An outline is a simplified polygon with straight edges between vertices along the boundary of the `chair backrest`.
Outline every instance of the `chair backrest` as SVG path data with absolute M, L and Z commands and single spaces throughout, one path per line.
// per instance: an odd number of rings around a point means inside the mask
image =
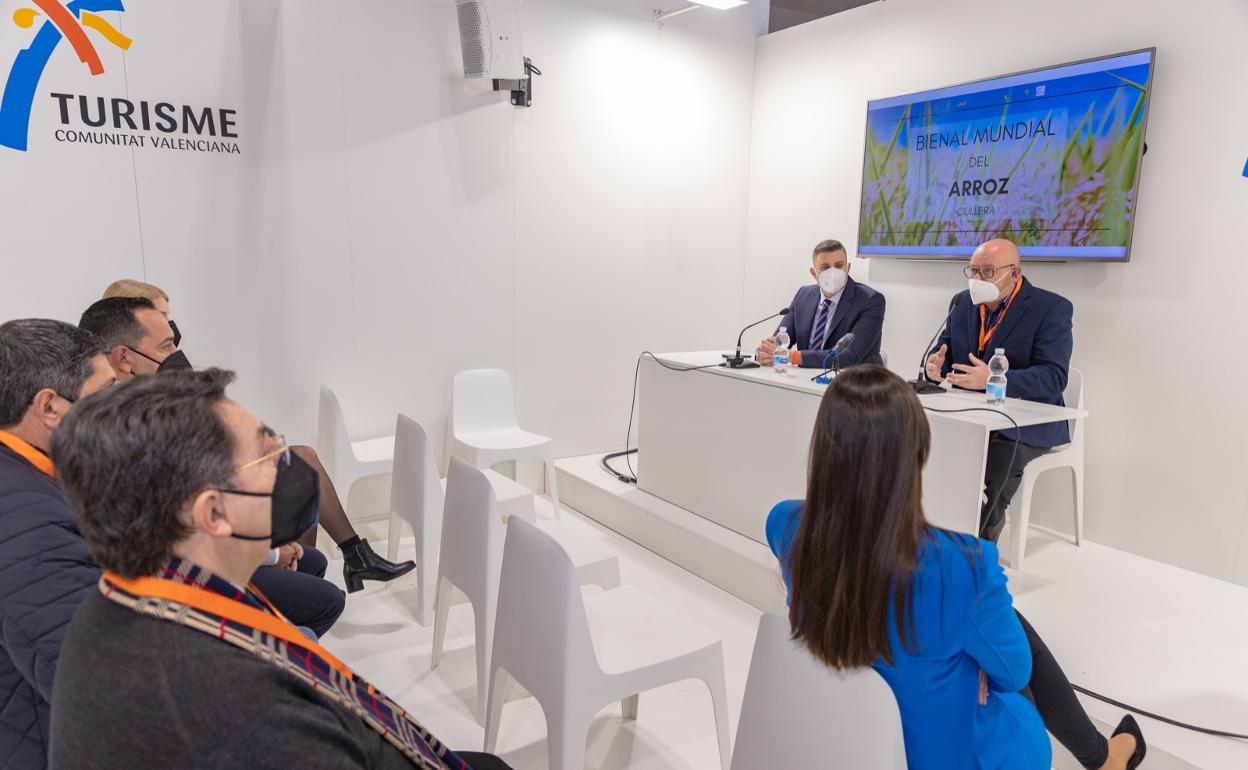
M 482 471 L 452 456 L 449 464 L 439 559 L 439 573 L 447 577 L 473 600 L 477 612 L 484 612 L 493 617 L 502 562 L 505 532 L 494 491 Z
M 535 525 L 517 516 L 508 519 L 495 631 L 494 660 L 542 702 L 551 703 L 568 680 L 598 670 L 584 604 L 572 561 L 559 543 Z
M 867 768 L 874 770 L 906 770 L 907 765 L 900 717 L 895 698 L 888 684 L 872 668 L 838 671 L 819 662 L 804 647 L 790 639 L 790 626 L 788 618 L 765 613 L 760 620 L 744 697 L 731 766 L 733 770 L 753 770 L 770 767 L 812 768 L 816 767 Z
M 391 492 L 391 509 L 411 525 L 416 537 L 416 550 L 418 554 L 424 553 L 426 542 L 436 548 L 440 543 L 442 527 L 444 497 L 433 448 L 424 429 L 420 424 L 403 414 L 398 414 L 396 425 Z
M 1081 370 L 1070 366 L 1068 374 L 1068 382 L 1063 397 L 1066 406 L 1077 409 L 1084 409 L 1084 388 Z M 1070 420 L 1069 425 L 1072 445 L 1076 443 L 1082 436 L 1084 428 L 1084 420 Z
M 344 415 L 336 395 L 329 387 L 321 385 L 319 399 L 317 429 L 314 445 L 321 462 L 332 477 L 342 469 L 343 464 L 340 460 L 340 454 L 345 449 L 350 452 L 350 440 Z
M 879 354 L 881 358 L 881 364 L 886 368 L 888 367 L 889 359 L 888 353 L 885 349 L 881 347 L 879 351 Z
M 465 434 L 518 427 L 512 382 L 507 372 L 499 369 L 476 369 L 459 372 L 455 376 L 453 382 L 452 411 L 452 429 L 455 434 Z

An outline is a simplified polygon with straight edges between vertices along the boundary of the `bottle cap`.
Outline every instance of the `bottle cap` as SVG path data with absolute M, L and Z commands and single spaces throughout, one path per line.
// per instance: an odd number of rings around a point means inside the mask
M 1003 348 L 999 348 L 995 349 L 995 354 L 1005 355 L 1005 349 Z

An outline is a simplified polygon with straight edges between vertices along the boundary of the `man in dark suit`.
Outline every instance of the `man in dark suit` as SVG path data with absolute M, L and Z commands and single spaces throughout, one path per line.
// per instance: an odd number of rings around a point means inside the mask
M 928 354 L 926 376 L 937 381 L 946 379 L 957 388 L 984 391 L 989 374 L 987 362 L 997 349 L 1003 349 L 1008 360 L 1007 396 L 1063 406 L 1073 345 L 1072 304 L 1060 295 L 1035 287 L 1024 277 L 1018 248 L 1011 241 L 1000 239 L 986 242 L 977 248 L 964 271 L 969 280 L 969 302 L 961 302 L 953 313 L 936 349 Z M 1048 450 L 1071 441 L 1066 421 L 993 432 L 989 445 L 985 478 L 987 500 L 981 512 L 981 536 L 996 542 L 1004 525 L 1004 513 L 1018 487 L 1026 464 Z
M 792 362 L 798 366 L 822 369 L 832 365 L 827 354 L 845 334 L 852 332 L 855 336 L 853 342 L 836 357 L 839 368 L 859 363 L 882 363 L 880 352 L 886 300 L 881 293 L 849 277 L 850 266 L 844 245 L 835 240 L 825 240 L 817 244 L 812 255 L 813 263 L 810 273 L 817 283 L 800 288 L 790 304 L 791 311 L 777 325 L 785 327 L 795 349 Z M 771 365 L 775 346 L 774 336 L 761 341 L 756 351 L 756 358 L 761 365 Z
M 53 679 L 65 630 L 82 597 L 97 584 L 100 574 L 79 531 L 48 455 L 53 432 L 78 400 L 116 381 L 107 361 L 103 343 L 87 332 L 55 320 L 25 319 L 0 324 L 0 759 L 2 766 L 32 770 L 46 767 Z

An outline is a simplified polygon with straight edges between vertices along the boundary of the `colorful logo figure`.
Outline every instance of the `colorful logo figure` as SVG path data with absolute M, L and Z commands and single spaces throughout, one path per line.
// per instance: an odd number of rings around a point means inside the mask
M 111 11 L 124 11 L 122 0 L 75 0 L 63 5 L 61 0 L 28 0 L 38 8 L 19 8 L 12 15 L 13 22 L 23 29 L 31 29 L 40 17 L 44 19 L 30 46 L 19 52 L 10 71 L 0 104 L 0 145 L 23 151 L 27 149 L 29 119 L 37 86 L 47 64 L 62 39 L 67 39 L 81 62 L 85 64 L 92 76 L 103 74 L 104 68 L 98 52 L 86 33 L 86 27 L 96 31 L 108 41 L 122 50 L 128 50 L 132 41 L 94 12 Z

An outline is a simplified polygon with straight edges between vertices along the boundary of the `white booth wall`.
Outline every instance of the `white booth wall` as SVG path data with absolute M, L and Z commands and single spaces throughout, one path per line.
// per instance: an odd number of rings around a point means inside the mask
M 219 365 L 238 370 L 237 397 L 296 442 L 312 439 L 318 385 L 334 386 L 357 436 L 391 432 L 397 411 L 422 421 L 442 444 L 454 372 L 473 367 L 506 367 L 515 377 L 521 419 L 530 429 L 554 435 L 560 456 L 623 445 L 635 357 L 644 347 L 701 349 L 723 344 L 740 317 L 755 38 L 767 29 L 765 2 L 729 13 L 702 11 L 656 25 L 651 0 L 526 0 L 517 4 L 523 51 L 541 68 L 532 109 L 516 109 L 486 82 L 464 80 L 453 0 L 212 0 L 200 3 L 127 0 L 125 13 L 101 13 L 135 41 L 125 55 L 90 30 L 106 68 L 93 78 L 66 43 L 56 51 L 38 86 L 27 153 L 0 147 L 0 254 L 6 286 L 0 317 L 49 316 L 74 321 L 115 277 L 145 278 L 170 292 L 188 356 L 196 366 Z M 60 143 L 52 139 L 60 120 L 51 91 L 238 109 L 241 156 Z M 0 18 L 0 66 L 5 68 L 34 35 Z
M 1075 304 L 1075 366 L 1084 371 L 1089 411 L 1085 534 L 1089 539 L 1228 580 L 1248 584 L 1248 411 L 1240 402 L 1248 364 L 1242 350 L 1247 311 L 1239 293 L 1248 276 L 1237 232 L 1248 209 L 1248 180 L 1241 176 L 1248 148 L 1242 125 L 1248 122 L 1248 103 L 1231 95 L 1248 71 L 1248 6 L 1239 0 L 1178 4 L 1153 0 L 1124 0 L 978 3 L 967 0 L 887 0 L 763 37 L 757 49 L 746 272 L 746 308 L 761 311 L 788 300 L 795 284 L 805 279 L 811 245 L 828 236 L 856 244 L 866 101 L 980 78 L 1152 46 L 1158 50 L 1130 264 L 1054 264 L 1027 266 L 1031 281 L 1067 296 Z M 889 304 L 883 337 L 893 370 L 912 376 L 953 292 L 965 285 L 960 264 L 876 259 L 854 260 L 853 274 L 885 293 Z M 1069 480 L 1055 472 L 1041 482 L 1032 521 L 1070 531 Z

